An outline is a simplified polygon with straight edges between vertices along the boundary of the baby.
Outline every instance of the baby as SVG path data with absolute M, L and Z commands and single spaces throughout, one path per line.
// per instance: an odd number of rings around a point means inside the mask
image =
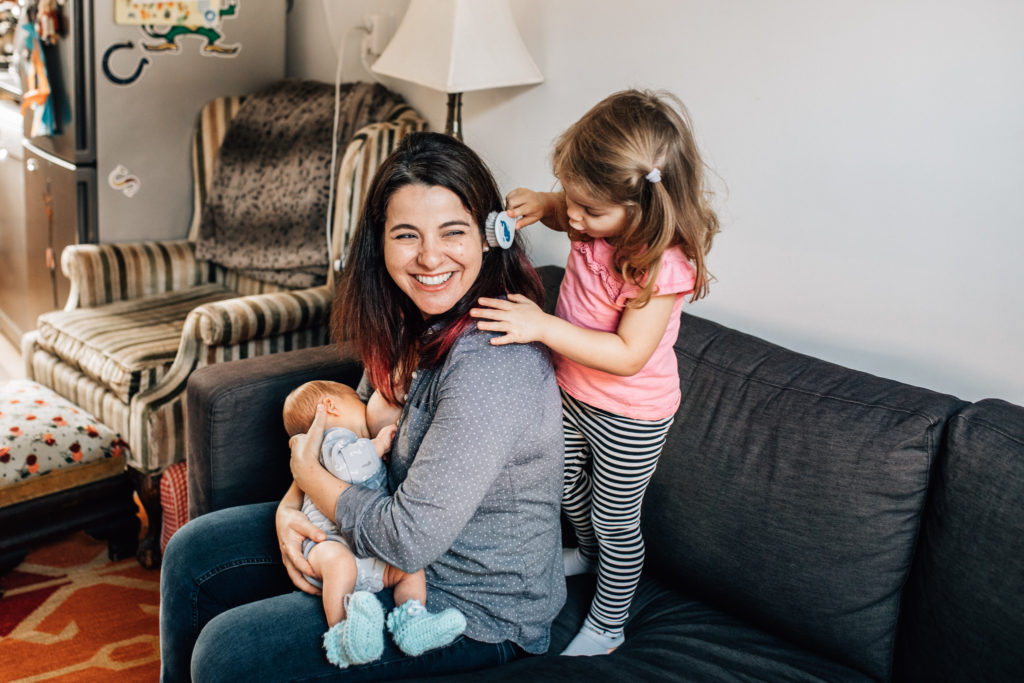
M 310 583 L 321 588 L 326 619 L 330 628 L 323 638 L 328 660 L 341 668 L 378 659 L 384 646 L 380 628 L 372 629 L 374 604 L 379 615 L 379 604 L 372 594 L 393 587 L 395 608 L 387 619 L 387 625 L 397 646 L 405 653 L 413 656 L 449 643 L 465 629 L 465 618 L 459 611 L 449 608 L 435 615 L 426 612 L 426 583 L 424 570 L 406 573 L 376 558 L 356 558 L 333 522 L 319 511 L 307 495 L 303 497 L 302 512 L 328 536 L 325 541 L 318 543 L 306 538 L 302 552 L 318 576 L 305 576 Z M 327 470 L 344 481 L 370 488 L 386 486 L 386 470 L 382 458 L 386 454 L 397 431 L 395 408 L 375 394 L 365 406 L 352 388 L 337 382 L 315 380 L 304 384 L 291 392 L 285 400 L 283 412 L 284 425 L 290 437 L 307 432 L 311 426 L 318 404 L 324 404 L 326 418 L 320 460 Z M 374 438 L 370 439 L 371 428 L 379 430 Z M 364 636 L 369 631 L 372 637 L 368 643 Z

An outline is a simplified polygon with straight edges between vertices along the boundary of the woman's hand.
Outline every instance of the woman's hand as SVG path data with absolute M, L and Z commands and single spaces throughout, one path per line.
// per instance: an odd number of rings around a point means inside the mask
M 319 452 L 323 437 L 326 418 L 326 409 L 322 403 L 317 405 L 313 421 L 307 433 L 293 436 L 289 442 L 291 449 L 290 467 L 293 478 L 300 489 L 304 491 L 310 490 L 312 476 L 322 469 L 319 463 Z
M 320 512 L 335 523 L 335 508 L 338 498 L 350 485 L 327 471 L 319 462 L 320 449 L 322 444 L 326 418 L 326 408 L 322 403 L 317 406 L 313 421 L 307 433 L 293 436 L 289 441 L 291 449 L 290 468 L 296 486 L 309 497 Z
M 320 590 L 308 582 L 304 575 L 320 578 L 303 555 L 302 543 L 306 537 L 318 543 L 326 540 L 326 534 L 312 523 L 300 509 L 302 497 L 301 491 L 294 482 L 277 508 L 275 519 L 276 530 L 283 563 L 292 582 L 299 590 L 314 595 L 320 594 Z
M 484 319 L 477 322 L 477 327 L 482 330 L 504 333 L 504 336 L 496 337 L 490 340 L 491 345 L 502 345 L 512 343 L 527 343 L 535 341 L 543 341 L 544 332 L 552 316 L 547 314 L 533 301 L 521 294 L 510 294 L 507 300 L 482 297 L 477 301 L 482 308 L 474 308 L 469 311 L 472 318 Z

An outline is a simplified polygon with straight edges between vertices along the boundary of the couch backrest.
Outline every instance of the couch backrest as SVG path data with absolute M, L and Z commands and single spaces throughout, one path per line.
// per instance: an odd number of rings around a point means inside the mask
M 950 420 L 946 448 L 941 451 L 924 517 L 921 538 L 905 593 L 898 641 L 896 667 L 900 679 L 920 681 L 951 680 L 1005 681 L 1024 679 L 1024 408 L 1001 401 L 985 400 L 965 408 Z
M 684 398 L 645 500 L 643 519 L 648 569 L 693 596 L 723 608 L 802 645 L 843 662 L 877 679 L 889 678 L 902 587 L 910 567 L 932 465 L 940 447 L 947 419 L 965 404 L 959 399 L 851 370 L 778 347 L 759 339 L 684 313 L 676 349 Z

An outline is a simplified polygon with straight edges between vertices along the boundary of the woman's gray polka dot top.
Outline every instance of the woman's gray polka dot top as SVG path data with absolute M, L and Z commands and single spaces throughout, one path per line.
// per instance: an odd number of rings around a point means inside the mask
M 412 380 L 389 462 L 389 488 L 394 494 L 353 485 L 339 496 L 335 511 L 338 524 L 357 556 L 375 556 L 408 572 L 426 567 L 429 610 L 456 607 L 467 617 L 466 636 L 484 642 L 511 640 L 533 654 L 548 648 L 551 623 L 565 600 L 559 519 L 563 457 L 560 395 L 546 349 L 537 345 L 489 345 L 492 334 L 471 328 L 458 339 L 440 367 L 418 371 Z

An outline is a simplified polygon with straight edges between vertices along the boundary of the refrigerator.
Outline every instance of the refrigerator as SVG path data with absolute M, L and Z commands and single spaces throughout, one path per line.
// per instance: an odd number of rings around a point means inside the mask
M 154 2 L 135 0 L 22 0 L 23 10 L 17 38 L 24 118 L 23 143 L 26 229 L 32 243 L 42 246 L 29 254 L 28 279 L 17 293 L 4 291 L 0 304 L 4 312 L 13 301 L 29 309 L 20 315 L 21 333 L 34 328 L 36 315 L 63 306 L 70 285 L 60 272 L 60 252 L 68 244 L 186 238 L 193 210 L 191 140 L 197 116 L 204 103 L 218 97 L 251 93 L 285 76 L 286 0 L 194 0 L 190 2 Z

